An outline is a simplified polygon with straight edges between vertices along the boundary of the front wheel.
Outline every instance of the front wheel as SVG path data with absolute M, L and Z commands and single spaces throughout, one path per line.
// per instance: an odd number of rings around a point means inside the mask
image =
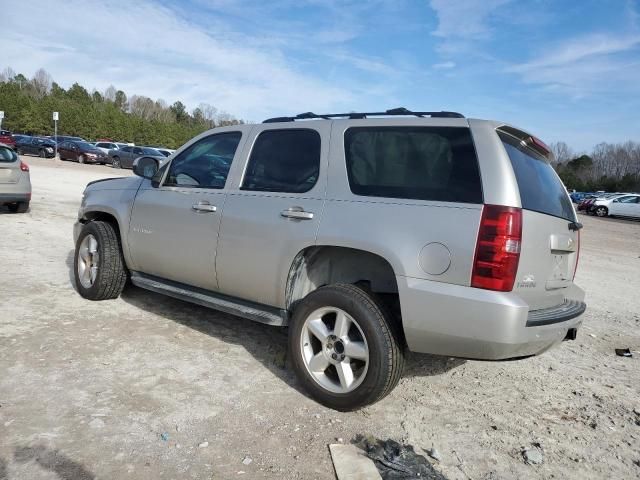
M 42 158 L 46 158 L 46 153 L 44 149 L 40 149 L 39 152 L 39 156 Z
M 117 232 L 113 225 L 107 222 L 93 221 L 84 225 L 76 243 L 74 266 L 74 275 L 77 289 L 82 297 L 92 300 L 101 300 L 117 298 L 123 290 L 127 277 L 125 264 L 122 254 Z
M 595 214 L 599 217 L 606 217 L 608 214 L 608 210 L 606 207 L 602 206 L 598 206 L 595 210 Z
M 404 353 L 401 338 L 395 324 L 386 309 L 368 292 L 354 285 L 336 284 L 313 291 L 302 300 L 294 312 L 289 333 L 289 353 L 293 367 L 299 379 L 311 396 L 327 407 L 343 411 L 354 410 L 376 402 L 388 394 L 397 384 L 401 376 L 404 364 Z
M 80 155 L 78 158 L 78 161 L 80 164 L 84 164 L 85 162 L 85 157 L 84 155 Z

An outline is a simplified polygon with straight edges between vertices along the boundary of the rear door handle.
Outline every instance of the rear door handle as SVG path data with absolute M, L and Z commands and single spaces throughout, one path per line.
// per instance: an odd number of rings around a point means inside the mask
M 200 212 L 216 212 L 217 209 L 216 206 L 212 205 L 207 202 L 199 202 L 197 203 L 192 205 L 192 209 L 195 211 Z
M 314 213 L 305 211 L 300 207 L 290 207 L 290 208 L 281 212 L 282 217 L 295 219 L 302 220 L 309 220 L 313 219 Z

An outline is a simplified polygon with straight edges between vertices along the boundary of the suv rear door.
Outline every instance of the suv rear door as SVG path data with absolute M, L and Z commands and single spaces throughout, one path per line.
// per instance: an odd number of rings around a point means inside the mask
M 529 305 L 531 310 L 546 308 L 558 305 L 564 302 L 566 290 L 572 286 L 578 259 L 579 243 L 579 233 L 576 215 L 571 201 L 564 185 L 550 164 L 550 154 L 540 142 L 530 135 L 510 127 L 499 127 L 497 132 L 510 161 L 517 181 L 523 213 L 521 250 L 517 277 L 513 288 Z
M 284 307 L 287 276 L 294 259 L 301 250 L 314 244 L 324 204 L 329 137 L 331 122 L 324 120 L 297 125 L 262 125 L 254 128 L 246 144 L 244 158 L 248 158 L 243 175 L 229 194 L 224 210 L 216 264 L 216 269 L 222 293 L 274 307 Z

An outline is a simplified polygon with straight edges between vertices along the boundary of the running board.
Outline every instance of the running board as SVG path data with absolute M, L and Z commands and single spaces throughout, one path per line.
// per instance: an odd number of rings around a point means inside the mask
M 142 273 L 131 271 L 131 281 L 135 286 L 182 300 L 231 314 L 246 318 L 250 320 L 274 326 L 285 326 L 288 322 L 288 312 L 285 310 L 239 299 L 191 286 Z

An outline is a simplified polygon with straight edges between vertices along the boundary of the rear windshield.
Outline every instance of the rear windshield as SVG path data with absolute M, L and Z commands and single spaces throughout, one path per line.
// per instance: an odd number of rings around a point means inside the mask
M 351 190 L 355 195 L 469 203 L 482 203 L 483 199 L 477 158 L 470 130 L 462 127 L 352 127 L 345 132 L 345 152 L 348 177 Z
M 544 157 L 540 156 L 534 151 L 522 145 L 520 140 L 502 132 L 498 132 L 507 153 L 511 161 L 517 181 L 521 199 L 522 208 L 566 219 L 572 221 L 576 220 L 572 204 L 565 187 L 551 166 Z
M 8 148 L 4 147 L 0 147 L 0 163 L 11 163 L 17 160 L 17 156 L 14 151 Z

